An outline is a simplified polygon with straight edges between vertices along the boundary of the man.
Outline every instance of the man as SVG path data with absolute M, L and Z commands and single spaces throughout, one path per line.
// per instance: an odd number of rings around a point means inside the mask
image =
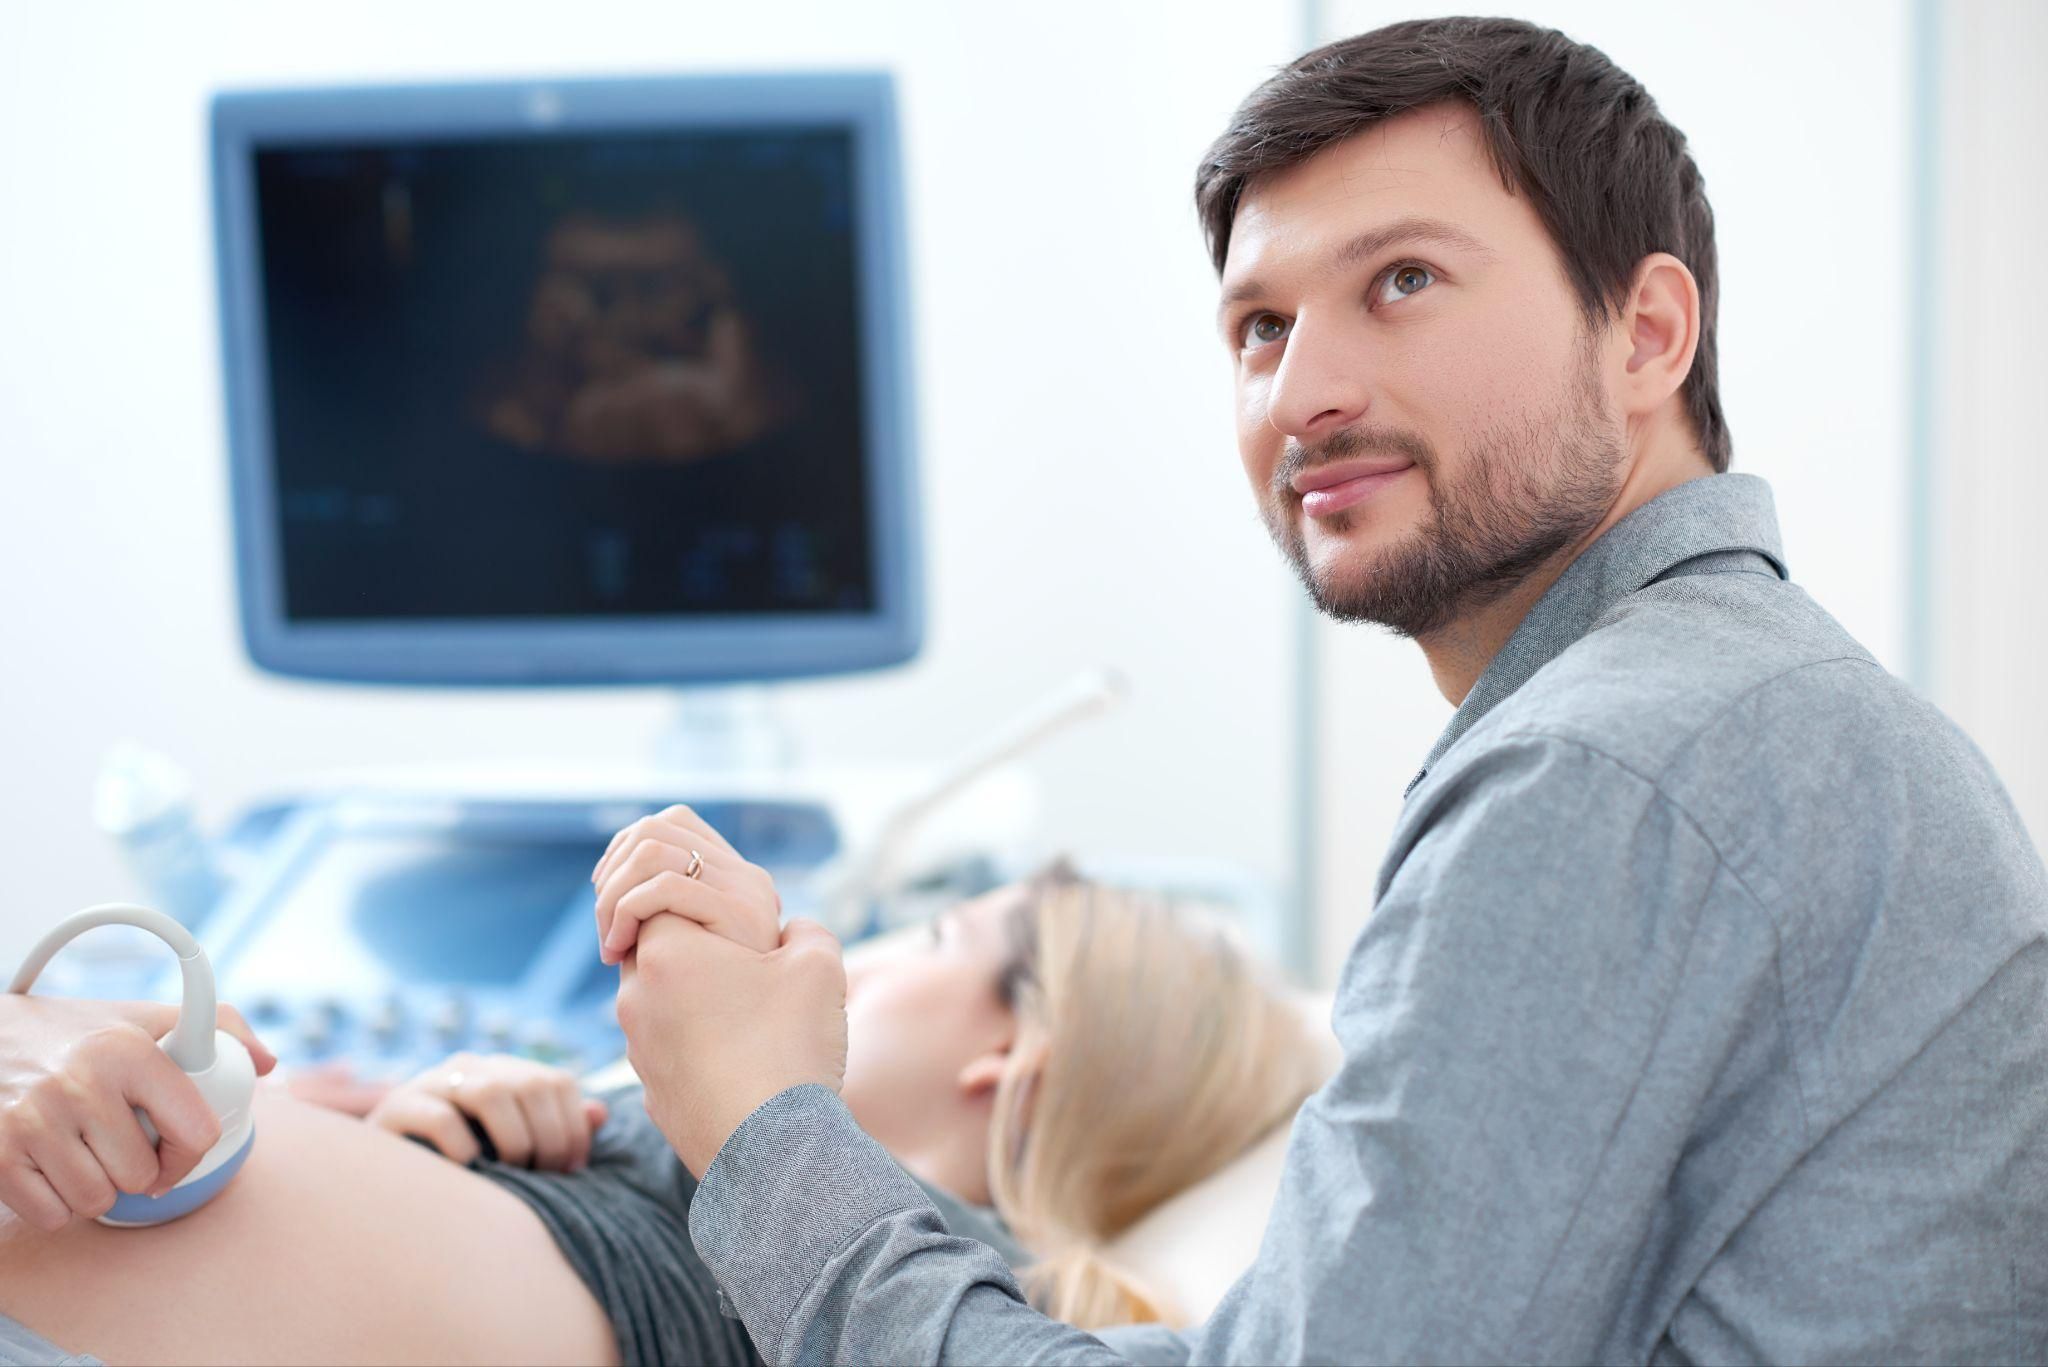
M 1345 1063 L 1299 1116 L 1260 1257 L 1204 1326 L 1081 1334 L 1028 1310 L 995 1254 L 957 1239 L 834 1096 L 843 1030 L 835 945 L 806 925 L 775 941 L 770 904 L 720 902 L 670 874 L 639 900 L 648 920 L 622 986 L 621 1010 L 655 1115 L 702 1184 L 690 1217 L 695 1243 L 769 1360 L 917 1361 L 1756 1360 L 2040 1361 L 2048 1354 L 2048 879 L 1994 773 L 1952 724 L 1894 680 L 1788 579 L 1766 486 L 1734 474 L 1715 383 L 1713 223 L 1696 168 L 1646 93 L 1597 51 L 1517 21 L 1448 19 L 1398 24 L 1306 55 L 1255 92 L 1201 166 L 1196 195 L 1222 282 L 1221 334 L 1236 363 L 1240 450 L 1264 519 L 1323 610 L 1413 636 L 1456 713 L 1411 786 L 1368 924 L 1345 961 L 1334 1011 Z

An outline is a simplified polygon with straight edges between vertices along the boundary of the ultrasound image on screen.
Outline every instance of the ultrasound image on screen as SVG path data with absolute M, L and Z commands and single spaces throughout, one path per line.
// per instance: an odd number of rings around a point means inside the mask
M 775 130 L 259 150 L 255 164 L 286 614 L 292 621 L 872 612 L 873 607 L 852 191 L 852 137 L 843 130 Z

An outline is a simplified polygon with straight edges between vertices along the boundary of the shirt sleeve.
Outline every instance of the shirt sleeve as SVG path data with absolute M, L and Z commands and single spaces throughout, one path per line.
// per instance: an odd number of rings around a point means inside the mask
M 1051 1320 L 1028 1307 L 1006 1261 L 988 1245 L 949 1234 L 936 1207 L 881 1146 L 861 1130 L 836 1094 L 814 1083 L 781 1092 L 752 1113 L 732 1135 L 707 1170 L 690 1209 L 690 1237 L 767 1362 L 1018 1363 L 1104 1364 L 1128 1361 L 1093 1336 Z M 1153 1343 L 1148 1361 L 1178 1362 Z
M 1571 742 L 1534 738 L 1491 745 L 1482 763 L 1444 772 L 1415 794 L 1379 901 L 1342 971 L 1334 1022 L 1346 1056 L 1338 1073 L 1301 1111 L 1259 1257 L 1205 1325 L 1182 1336 L 1107 1330 L 1105 1338 L 1142 1361 L 1581 1360 L 1597 1356 L 1684 1139 L 1685 1099 L 1660 1088 L 1727 1044 L 1719 1024 L 1687 1018 L 1692 979 L 1717 978 L 1702 995 L 1728 1002 L 1726 976 L 1753 978 L 1769 958 L 1715 849 L 1648 779 Z M 825 1088 L 785 1091 L 747 1119 L 708 1170 L 690 1217 L 694 1242 L 769 1361 L 1092 1363 L 1124 1361 L 1104 1340 L 1053 1322 L 1027 1307 L 1001 1258 L 981 1245 L 949 1237 L 924 1196 Z M 1726 906 L 1742 921 L 1701 948 L 1694 932 Z

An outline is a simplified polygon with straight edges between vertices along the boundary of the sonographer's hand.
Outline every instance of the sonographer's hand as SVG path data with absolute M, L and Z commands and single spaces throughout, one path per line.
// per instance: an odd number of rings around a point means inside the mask
M 615 836 L 591 876 L 598 889 L 596 915 L 601 959 L 618 964 L 637 941 L 641 923 L 654 915 L 675 914 L 761 954 L 775 950 L 782 939 L 781 900 L 769 873 L 743 859 L 721 835 L 688 806 L 678 805 L 630 824 Z
M 38 1229 L 54 1232 L 76 1215 L 96 1218 L 112 1207 L 118 1193 L 159 1193 L 186 1176 L 220 1137 L 220 1124 L 192 1081 L 155 1043 L 175 1026 L 178 1008 L 167 1004 L 108 1002 L 0 994 L 0 1202 Z M 220 1006 L 217 1025 L 246 1044 L 259 1074 L 269 1073 L 277 1061 L 233 1008 Z M 162 1138 L 153 1148 L 133 1109 L 147 1113 Z
M 503 1162 L 548 1171 L 577 1171 L 587 1163 L 592 1137 L 609 1114 L 604 1102 L 582 1096 L 575 1076 L 565 1070 L 515 1056 L 459 1054 L 392 1090 L 366 1117 L 372 1125 L 425 1142 L 450 1160 L 466 1165 L 484 1154 L 483 1135 Z

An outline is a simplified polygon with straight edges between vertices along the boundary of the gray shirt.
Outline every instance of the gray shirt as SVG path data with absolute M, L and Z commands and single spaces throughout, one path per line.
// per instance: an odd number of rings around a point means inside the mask
M 611 1113 L 594 1137 L 587 1166 L 577 1172 L 539 1171 L 482 1156 L 467 1166 L 518 1196 L 535 1212 L 608 1318 L 621 1364 L 690 1364 L 694 1367 L 754 1367 L 760 1360 L 739 1320 L 722 1312 L 714 1282 L 687 1238 L 688 1211 L 697 1185 L 644 1109 L 641 1089 L 636 1084 L 603 1094 Z M 1025 1256 L 995 1213 L 913 1177 L 951 1230 L 991 1246 L 1014 1267 L 1024 1266 Z M 7 1323 L 0 1319 L 0 1367 L 7 1365 Z
M 1530 613 L 1463 703 L 1412 786 L 1378 881 L 1377 905 L 1343 965 L 1333 1017 L 1345 1062 L 1295 1120 L 1281 1188 L 1256 1261 L 1205 1324 L 1181 1334 L 1143 1328 L 1086 1335 L 1032 1312 L 999 1256 L 949 1233 L 929 1203 L 825 1088 L 792 1088 L 755 1111 L 712 1163 L 690 1214 L 693 1241 L 770 1361 L 1108 1362 L 1113 1361 L 2041 1361 L 2048 1357 L 2048 877 L 1995 774 L 1957 727 L 1892 677 L 1786 577 L 1767 486 L 1726 474 L 1683 484 L 1630 514 L 1576 560 Z

